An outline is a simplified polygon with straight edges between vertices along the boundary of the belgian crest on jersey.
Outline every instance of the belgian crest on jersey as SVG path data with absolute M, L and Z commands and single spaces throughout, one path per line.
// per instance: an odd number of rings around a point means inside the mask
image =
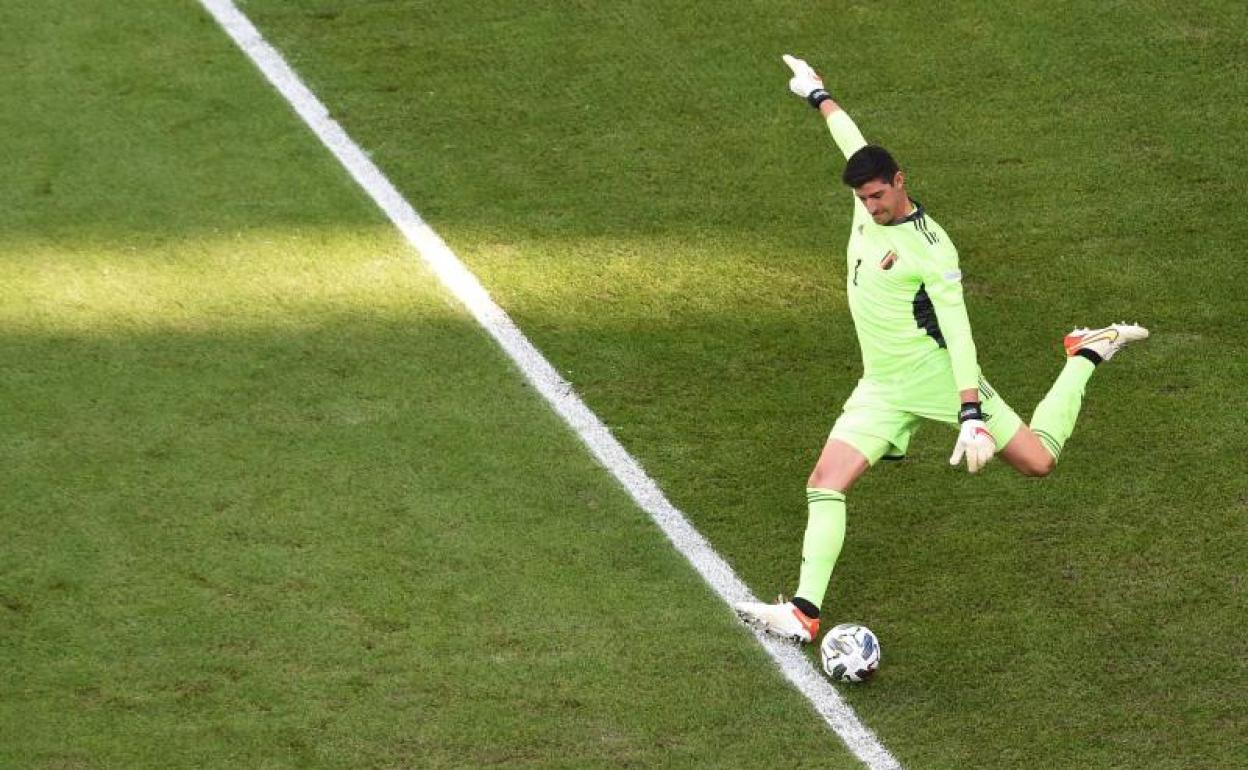
M 898 255 L 894 251 L 890 250 L 886 254 L 880 263 L 880 267 L 885 270 L 891 269 L 898 259 Z

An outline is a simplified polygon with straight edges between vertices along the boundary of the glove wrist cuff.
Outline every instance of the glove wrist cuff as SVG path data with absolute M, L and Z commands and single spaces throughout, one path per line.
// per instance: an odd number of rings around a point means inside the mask
M 832 98 L 829 92 L 823 88 L 818 88 L 807 95 L 806 99 L 813 108 L 819 109 L 820 105 L 825 101 L 831 100 Z
M 962 402 L 958 415 L 959 423 L 963 423 L 969 420 L 975 420 L 984 421 L 981 405 L 979 401 Z

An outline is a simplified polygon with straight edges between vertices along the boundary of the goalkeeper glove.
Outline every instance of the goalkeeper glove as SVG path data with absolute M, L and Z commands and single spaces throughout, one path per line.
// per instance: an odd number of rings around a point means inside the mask
M 831 98 L 820 77 L 806 62 L 786 53 L 782 58 L 792 71 L 793 75 L 789 82 L 789 88 L 794 94 L 807 100 L 814 108 L 818 109 L 821 103 Z
M 995 440 L 987 429 L 979 402 L 968 402 L 963 404 L 959 413 L 960 429 L 958 438 L 949 462 L 956 467 L 965 455 L 969 473 L 976 473 L 990 461 L 995 453 Z

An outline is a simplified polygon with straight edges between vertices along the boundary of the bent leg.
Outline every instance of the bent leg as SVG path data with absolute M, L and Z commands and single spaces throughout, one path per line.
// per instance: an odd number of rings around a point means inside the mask
M 1021 426 L 998 455 L 1006 462 L 1025 476 L 1040 477 L 1047 476 L 1054 469 L 1056 462 L 1055 458 L 1032 430 L 1026 426 Z
M 1030 431 L 1042 444 L 1055 463 L 1058 459 L 1065 443 L 1073 432 L 1081 407 L 1085 386 L 1096 367 L 1089 359 L 1079 356 L 1075 356 L 1068 359 L 1062 371 L 1046 395 L 1037 406 L 1031 420 Z

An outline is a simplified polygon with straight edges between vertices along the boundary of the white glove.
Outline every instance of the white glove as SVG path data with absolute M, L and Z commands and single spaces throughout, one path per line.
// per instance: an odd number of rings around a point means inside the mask
M 782 58 L 784 62 L 793 71 L 793 76 L 789 82 L 789 88 L 795 95 L 809 100 L 812 93 L 824 89 L 823 82 L 819 76 L 806 62 L 786 53 Z
M 949 460 L 950 464 L 955 466 L 959 464 L 965 454 L 968 471 L 975 474 L 990 461 L 995 453 L 995 441 L 982 420 L 976 419 L 967 419 L 961 423 L 959 435 L 953 452 Z

